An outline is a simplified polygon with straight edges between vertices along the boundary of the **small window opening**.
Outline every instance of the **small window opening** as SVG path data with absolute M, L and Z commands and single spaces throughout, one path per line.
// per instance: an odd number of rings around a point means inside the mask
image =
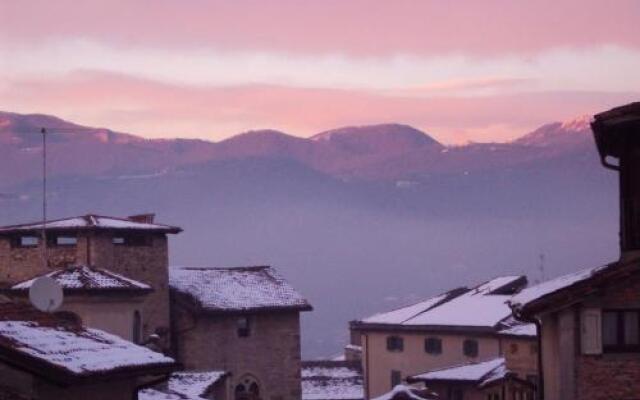
M 396 370 L 392 370 L 391 373 L 391 388 L 393 388 L 398 385 L 401 384 L 402 380 L 402 376 L 401 371 Z
M 404 347 L 404 342 L 402 337 L 396 336 L 389 336 L 386 341 L 388 351 L 398 352 L 402 352 Z
M 442 352 L 442 342 L 440 338 L 436 338 L 433 337 L 425 339 L 425 352 L 429 354 L 435 354 L 433 355 L 441 354 Z
M 468 357 L 474 357 L 474 358 L 478 356 L 478 343 L 476 340 L 472 339 L 468 339 L 464 341 L 463 346 L 463 354 Z
M 251 332 L 250 331 L 250 325 L 249 318 L 245 316 L 238 318 L 237 323 L 237 333 L 238 337 L 249 337 Z

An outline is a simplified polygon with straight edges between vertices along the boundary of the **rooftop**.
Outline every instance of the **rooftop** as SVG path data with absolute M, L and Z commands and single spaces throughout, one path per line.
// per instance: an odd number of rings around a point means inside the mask
M 489 380 L 495 380 L 499 378 L 505 377 L 508 372 L 506 368 L 505 359 L 501 357 L 486 361 L 465 364 L 431 371 L 409 377 L 407 381 L 414 382 L 419 381 L 428 383 L 433 381 L 460 382 L 468 382 L 482 385 Z
M 170 372 L 174 365 L 174 360 L 161 354 L 102 331 L 83 327 L 78 324 L 51 314 L 40 313 L 25 306 L 3 303 L 0 307 L 0 360 L 8 364 L 17 366 L 55 381 L 66 382 L 84 379 L 93 379 L 126 374 L 138 375 Z
M 200 310 L 207 312 L 238 312 L 262 310 L 290 310 L 307 311 L 312 309 L 307 300 L 300 294 L 270 266 L 256 266 L 254 267 L 222 268 L 210 268 L 176 267 L 170 268 L 169 275 L 171 288 L 174 292 L 184 296 Z
M 391 391 L 373 399 L 374 400 L 434 400 L 440 398 L 435 394 L 430 392 L 426 389 L 418 389 L 408 385 L 401 384 L 394 387 Z
M 152 214 L 147 215 L 133 216 L 127 218 L 111 217 L 92 214 L 48 221 L 46 221 L 46 230 L 65 231 L 90 230 L 138 231 L 145 231 L 177 234 L 183 230 L 179 227 L 154 223 Z M 23 232 L 32 232 L 42 230 L 45 225 L 41 220 L 40 222 L 0 227 L 0 234 Z
M 42 276 L 46 276 L 51 278 L 58 282 L 65 292 L 83 292 L 87 291 L 98 292 L 115 292 L 138 293 L 148 292 L 152 290 L 151 286 L 146 284 L 123 276 L 107 270 L 81 265 L 76 265 L 50 272 L 19 283 L 12 286 L 8 291 L 15 292 L 27 292 L 36 279 Z
M 302 400 L 359 400 L 364 399 L 363 377 L 360 367 L 357 363 L 353 363 L 342 361 L 314 361 L 310 362 L 303 362 L 301 373 L 302 395 Z
M 589 268 L 565 275 L 530 287 L 523 290 L 509 300 L 509 304 L 515 309 L 520 310 L 532 304 L 566 289 L 573 287 L 594 277 L 617 264 L 609 264 L 607 265 Z
M 456 328 L 477 328 L 491 330 L 497 328 L 499 323 L 511 315 L 511 310 L 507 303 L 511 296 L 526 285 L 526 278 L 522 276 L 505 276 L 493 279 L 471 289 L 461 288 L 436 296 L 415 304 L 388 312 L 377 314 L 359 321 L 355 321 L 355 325 L 393 326 L 431 328 L 439 327 Z

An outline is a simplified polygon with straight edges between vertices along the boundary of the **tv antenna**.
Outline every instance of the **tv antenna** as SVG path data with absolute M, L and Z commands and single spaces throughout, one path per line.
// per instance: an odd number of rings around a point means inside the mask
M 35 279 L 32 283 L 29 289 L 29 299 L 32 305 L 37 309 L 44 312 L 54 312 L 63 304 L 63 291 L 61 286 L 57 281 L 50 277 L 46 276 L 43 276 Z
M 47 132 L 46 128 L 42 127 L 40 132 L 42 135 L 42 149 L 43 147 L 42 156 L 42 230 L 41 234 L 42 238 L 42 260 L 44 269 L 48 268 L 48 250 L 47 235 L 46 231 L 47 227 Z

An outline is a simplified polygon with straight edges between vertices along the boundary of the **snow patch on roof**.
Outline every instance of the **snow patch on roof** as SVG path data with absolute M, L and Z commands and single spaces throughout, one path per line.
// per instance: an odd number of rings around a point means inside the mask
M 302 368 L 301 372 L 302 396 L 302 400 L 359 400 L 364 398 L 364 391 L 362 374 L 359 369 L 340 362 L 333 363 L 327 362 L 321 362 L 317 363 L 310 363 Z
M 412 376 L 411 379 L 421 381 L 458 381 L 481 382 L 491 377 L 494 379 L 502 370 L 506 374 L 505 359 L 501 357 L 483 362 L 472 363 L 441 369 L 430 371 L 425 373 Z
M 420 303 L 386 313 L 378 314 L 360 321 L 364 323 L 389 324 L 411 326 L 449 326 L 493 328 L 504 319 L 509 317 L 512 313 L 507 301 L 511 298 L 511 294 L 494 294 L 517 289 L 527 282 L 520 276 L 506 276 L 493 279 L 474 288 L 454 295 L 445 294 L 428 299 Z
M 563 289 L 590 278 L 596 273 L 610 266 L 608 265 L 590 268 L 556 278 L 525 289 L 515 295 L 509 300 L 509 304 L 513 307 L 520 308 L 543 297 Z
M 78 265 L 40 275 L 50 277 L 60 284 L 63 289 L 68 290 L 140 290 L 144 291 L 153 289 L 149 285 L 123 276 L 107 270 L 82 265 Z M 38 277 L 19 283 L 11 287 L 12 290 L 28 290 Z
M 517 320 L 512 316 L 506 320 L 501 323 L 501 328 L 498 333 L 502 335 L 510 336 L 533 337 L 537 337 L 537 329 L 534 323 L 525 323 Z
M 437 396 L 429 396 L 425 395 L 426 397 L 419 395 L 415 389 L 407 385 L 400 384 L 395 386 L 391 391 L 373 399 L 374 400 L 393 400 L 399 398 L 405 400 L 434 400 L 438 398 Z
M 75 375 L 89 375 L 94 373 L 107 372 L 129 367 L 162 366 L 168 366 L 174 364 L 174 360 L 161 354 L 102 331 L 94 329 L 74 329 L 58 326 L 43 326 L 36 322 L 30 321 L 0 321 L 0 346 L 10 348 L 63 369 Z
M 195 299 L 205 311 L 239 311 L 259 309 L 294 309 L 305 310 L 310 309 L 309 303 L 287 282 L 278 274 L 274 268 L 266 266 L 258 267 L 222 268 L 206 268 L 172 267 L 169 272 L 171 289 Z
M 375 314 L 360 321 L 365 323 L 388 324 L 401 324 L 432 308 L 447 298 L 447 294 L 441 294 L 415 304 L 393 310 L 392 311 Z
M 177 227 L 161 224 L 140 222 L 125 218 L 102 216 L 91 214 L 88 215 L 48 221 L 45 226 L 49 230 L 62 229 L 60 230 L 71 229 L 86 229 L 90 228 L 97 229 L 130 230 L 138 230 L 179 232 L 181 229 Z M 15 225 L 0 227 L 0 232 L 27 231 L 41 230 L 45 225 L 41 222 L 36 223 Z
M 220 380 L 228 374 L 224 371 L 218 371 L 196 372 L 186 371 L 188 372 L 176 372 L 171 375 L 168 382 L 168 387 L 169 391 L 181 394 L 185 396 L 195 398 L 207 396 L 207 391 Z

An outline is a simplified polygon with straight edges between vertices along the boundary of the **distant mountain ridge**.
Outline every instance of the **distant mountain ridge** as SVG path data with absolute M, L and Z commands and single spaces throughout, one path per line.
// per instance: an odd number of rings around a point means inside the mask
M 48 115 L 0 112 L 0 184 L 14 184 L 37 177 L 40 171 L 33 167 L 39 158 L 41 142 L 40 129 L 45 126 L 50 133 L 51 174 L 56 175 L 103 176 L 145 174 L 209 161 L 251 158 L 277 158 L 290 159 L 316 170 L 338 178 L 380 180 L 418 179 L 425 174 L 454 172 L 480 168 L 494 168 L 575 151 L 583 151 L 591 142 L 588 118 L 547 124 L 509 143 L 477 143 L 461 146 L 445 146 L 427 134 L 408 125 L 390 124 L 344 127 L 319 133 L 309 138 L 301 138 L 274 130 L 249 131 L 218 142 L 190 139 L 148 139 L 103 128 L 85 127 Z

